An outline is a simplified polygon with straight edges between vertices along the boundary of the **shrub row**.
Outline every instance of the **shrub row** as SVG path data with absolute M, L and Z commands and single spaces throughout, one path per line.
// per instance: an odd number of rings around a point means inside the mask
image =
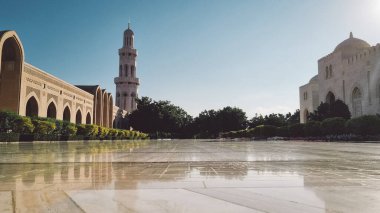
M 15 113 L 9 112 L 0 112 L 0 141 L 15 141 L 19 134 L 19 140 L 66 140 L 70 139 L 74 140 L 89 139 L 97 140 L 108 139 L 144 139 L 149 138 L 147 134 L 131 130 L 124 130 L 108 128 L 89 124 L 74 124 L 69 122 L 47 118 L 28 117 L 20 116 Z
M 226 138 L 263 137 L 265 138 L 277 136 L 282 137 L 321 137 L 342 135 L 346 134 L 350 134 L 364 136 L 372 136 L 380 134 L 380 117 L 373 115 L 367 115 L 359 117 L 346 120 L 339 117 L 326 119 L 321 122 L 317 121 L 311 121 L 305 124 L 294 124 L 289 126 L 281 127 L 272 126 L 268 125 L 264 125 L 258 126 L 252 129 L 248 129 L 244 130 L 227 132 L 222 134 L 221 136 Z

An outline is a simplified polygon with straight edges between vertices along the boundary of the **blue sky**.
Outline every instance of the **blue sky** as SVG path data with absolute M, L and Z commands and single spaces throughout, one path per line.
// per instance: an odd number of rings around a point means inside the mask
M 380 41 L 380 1 L 374 0 L 274 0 L 270 1 L 240 0 L 175 0 L 97 1 L 37 1 L 0 0 L 2 11 L 0 18 L 0 29 L 16 30 L 24 45 L 26 61 L 72 84 L 98 84 L 115 94 L 113 79 L 118 73 L 118 50 L 122 45 L 122 35 L 127 26 L 130 17 L 135 35 L 135 46 L 139 51 L 137 70 L 137 74 L 140 79 L 139 95 L 152 97 L 157 100 L 169 100 L 182 107 L 192 115 L 196 115 L 204 109 L 217 109 L 227 106 L 236 106 L 242 108 L 250 117 L 257 113 L 263 114 L 293 111 L 299 107 L 298 87 L 304 84 L 317 73 L 317 60 L 330 52 L 353 31 L 355 37 L 361 38 L 374 45 Z

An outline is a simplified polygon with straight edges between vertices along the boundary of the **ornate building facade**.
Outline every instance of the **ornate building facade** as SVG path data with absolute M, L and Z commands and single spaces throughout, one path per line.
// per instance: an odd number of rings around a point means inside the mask
M 138 107 L 135 100 L 138 95 L 137 91 L 139 84 L 139 80 L 136 76 L 136 63 L 137 51 L 134 47 L 134 34 L 129 25 L 128 24 L 128 29 L 124 31 L 123 40 L 123 47 L 119 49 L 119 76 L 114 79 L 116 86 L 116 104 L 119 108 L 129 112 L 133 111 Z
M 337 99 L 341 100 L 347 104 L 353 117 L 369 114 L 380 114 L 380 44 L 372 46 L 365 41 L 354 37 L 351 32 L 349 38 L 340 43 L 331 53 L 318 60 L 318 74 L 312 78 L 308 83 L 299 88 L 300 100 L 300 122 L 304 124 L 307 120 L 308 114 L 315 111 L 321 102 L 331 102 Z
M 131 110 L 127 107 L 120 108 L 114 105 L 114 101 L 112 94 L 103 89 L 98 85 L 85 85 L 75 86 L 64 81 L 24 61 L 24 49 L 20 39 L 15 31 L 0 31 L 0 110 L 6 110 L 15 112 L 23 116 L 31 116 L 48 117 L 80 124 L 95 124 L 106 127 L 121 128 L 120 122 L 127 113 L 126 109 Z M 133 48 L 133 45 L 128 47 Z

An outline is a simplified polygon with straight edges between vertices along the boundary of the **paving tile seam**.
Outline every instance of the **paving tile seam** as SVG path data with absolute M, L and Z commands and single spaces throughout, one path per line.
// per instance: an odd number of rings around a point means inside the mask
M 211 196 L 213 195 L 208 195 L 201 192 L 193 191 L 191 189 L 187 188 L 184 189 L 192 192 L 207 196 L 208 197 L 220 200 L 231 203 L 237 205 L 242 206 L 255 210 L 262 212 L 267 212 L 264 210 L 260 209 L 252 208 L 246 205 L 240 203 L 225 199 L 217 197 Z M 258 196 L 269 198 L 275 200 L 287 202 L 294 203 L 298 205 L 305 206 L 317 209 L 324 210 L 326 210 L 323 208 L 319 208 L 321 207 L 306 204 L 292 201 L 281 199 L 275 197 L 269 196 L 267 196 L 263 194 L 254 192 L 255 195 Z M 229 189 L 231 188 L 219 187 L 219 189 Z M 241 187 L 237 188 L 234 189 L 245 189 Z M 297 187 L 288 187 L 291 188 L 299 188 Z
M 64 190 L 59 190 L 57 191 L 62 191 L 67 197 L 80 211 L 84 213 L 86 212 L 77 202 L 73 200 L 69 194 L 66 194 L 68 193 Z
M 14 190 L 11 191 L 12 201 L 12 205 L 13 213 L 16 213 L 16 203 L 15 194 Z
M 183 190 L 190 191 L 188 192 L 194 193 L 214 199 L 229 203 L 233 204 L 234 205 L 240 206 L 250 209 L 261 212 L 267 212 L 259 209 L 253 208 L 243 204 L 235 202 L 220 198 L 212 196 L 199 192 L 193 191 L 187 188 L 183 188 Z
M 297 186 L 281 187 L 228 187 L 222 186 L 224 187 L 206 187 L 208 188 L 200 187 L 183 187 L 161 188 L 141 188 L 137 189 L 133 188 L 117 189 L 112 189 L 108 188 L 102 189 L 74 189 L 77 191 L 134 191 L 139 190 L 137 191 L 144 190 L 159 190 L 157 191 L 164 190 L 183 189 L 187 190 L 196 189 L 202 189 L 206 190 L 217 189 L 302 189 L 306 187 Z M 331 187 L 323 186 L 317 187 L 319 186 L 312 186 L 314 187 L 309 187 L 307 188 L 314 189 L 332 189 L 330 188 L 337 189 L 342 189 L 340 188 L 351 189 L 362 188 L 364 187 L 347 186 Z M 0 190 L 0 192 L 7 192 L 11 191 L 22 192 L 39 192 L 42 190 L 38 189 L 31 189 L 29 190 Z M 67 191 L 72 191 L 71 189 L 67 190 L 58 189 L 56 190 L 52 189 L 50 190 L 43 190 L 46 192 L 63 192 L 72 200 L 70 196 L 65 192 Z M 380 189 L 377 189 L 369 188 L 374 190 L 375 191 L 380 191 Z
M 228 160 L 222 159 L 224 160 L 220 160 L 204 161 L 206 160 L 198 161 L 185 160 L 183 161 L 142 161 L 138 160 L 134 161 L 94 161 L 88 162 L 76 161 L 78 162 L 73 161 L 51 162 L 0 162 L 0 167 L 1 165 L 30 164 L 65 164 L 86 163 L 90 164 L 99 163 L 111 163 L 109 164 L 126 163 L 136 164 L 141 163 L 141 164 L 145 163 L 153 164 L 174 163 L 229 163 L 269 163 L 293 163 L 297 162 L 306 163 L 321 163 L 330 162 L 334 164 L 338 164 L 340 162 L 347 162 L 347 163 L 355 161 L 356 162 L 380 162 L 380 159 L 368 160 L 359 160 L 361 159 L 355 160 L 339 159 L 307 160 L 269 160 L 271 161 L 265 160 L 243 161 L 232 160 Z

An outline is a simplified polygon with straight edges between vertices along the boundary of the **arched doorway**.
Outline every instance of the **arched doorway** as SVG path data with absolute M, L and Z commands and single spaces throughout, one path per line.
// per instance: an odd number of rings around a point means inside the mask
M 71 121 L 70 117 L 71 119 L 71 115 L 70 110 L 68 106 L 66 106 L 63 113 L 63 120 L 66 121 L 70 122 Z
M 14 32 L 5 32 L 0 38 L 0 49 L 1 53 L 0 70 L 0 110 L 9 110 L 14 112 L 19 113 L 20 97 L 21 80 L 21 76 L 23 64 L 23 52 L 22 45 L 17 36 Z M 2 46 L 1 46 L 4 38 L 5 40 Z
M 25 115 L 31 117 L 37 117 L 38 115 L 38 105 L 37 101 L 33 95 L 32 98 L 31 96 L 27 102 L 26 107 L 26 111 Z
M 80 110 L 78 110 L 76 114 L 76 122 L 74 123 L 78 124 L 81 124 L 82 122 L 82 115 Z
M 103 119 L 102 126 L 106 127 L 110 126 L 108 124 L 108 113 L 109 115 L 108 110 L 108 95 L 104 90 L 103 93 L 104 91 L 103 102 Z
M 101 125 L 102 117 L 102 95 L 101 90 L 98 86 L 98 88 L 96 92 L 95 112 L 95 121 L 94 123 L 98 125 Z
M 108 127 L 112 128 L 113 126 L 113 98 L 111 94 L 109 94 L 108 109 L 109 113 L 108 118 L 108 123 L 109 123 Z
M 357 117 L 362 115 L 362 95 L 360 89 L 356 87 L 353 91 L 352 96 L 353 115 L 353 117 Z
M 86 124 L 91 124 L 91 116 L 89 112 L 88 111 L 86 118 Z
M 335 96 L 330 90 L 326 96 L 326 103 L 330 104 L 335 102 Z
M 48 118 L 52 118 L 56 119 L 56 108 L 54 102 L 52 102 L 48 105 L 47 112 L 47 116 Z

